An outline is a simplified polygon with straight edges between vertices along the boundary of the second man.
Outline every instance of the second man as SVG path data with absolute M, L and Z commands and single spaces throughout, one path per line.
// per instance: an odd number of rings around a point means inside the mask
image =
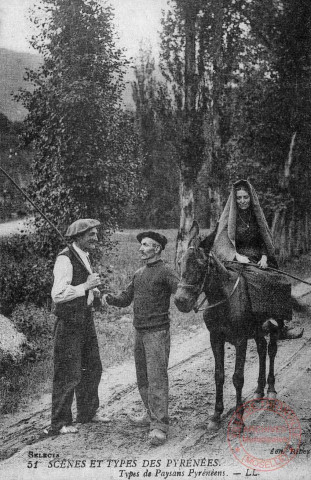
M 169 426 L 168 407 L 168 365 L 170 349 L 170 321 L 169 312 L 171 295 L 176 292 L 179 279 L 176 273 L 162 261 L 161 255 L 167 243 L 166 237 L 154 231 L 146 231 L 136 236 L 140 244 L 141 259 L 146 264 L 135 273 L 132 280 L 126 289 L 118 295 L 106 294 L 103 298 L 103 303 L 119 307 L 127 307 L 134 301 L 134 321 L 135 333 L 134 354 L 138 389 L 146 410 L 145 414 L 138 418 L 132 417 L 131 420 L 138 425 L 150 425 L 149 439 L 152 445 L 160 445 L 166 441 Z

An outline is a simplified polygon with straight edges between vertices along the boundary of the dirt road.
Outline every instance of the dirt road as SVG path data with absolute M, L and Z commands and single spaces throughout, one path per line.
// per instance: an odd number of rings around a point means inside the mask
M 4 223 L 0 223 L 0 237 L 5 237 L 10 235 L 19 234 L 24 231 L 26 231 L 24 230 L 31 231 L 31 229 L 28 224 L 28 220 L 26 219 L 20 219 L 18 220 L 14 220 L 7 222 Z
M 293 478 L 300 480 L 309 478 L 311 441 L 311 414 L 310 410 L 311 388 L 311 333 L 310 312 L 297 314 L 294 321 L 305 326 L 303 339 L 280 342 L 276 362 L 276 386 L 278 398 L 293 408 L 301 424 L 302 436 L 299 452 L 288 465 L 271 472 L 264 472 L 248 469 L 238 462 L 231 452 L 227 440 L 227 427 L 235 402 L 235 391 L 231 381 L 235 359 L 235 349 L 230 345 L 226 345 L 226 379 L 224 392 L 225 406 L 224 417 L 219 431 L 211 434 L 206 431 L 207 418 L 213 413 L 214 401 L 214 362 L 209 343 L 209 333 L 203 325 L 186 336 L 175 336 L 172 340 L 172 352 L 170 362 L 170 414 L 171 424 L 168 442 L 163 447 L 150 447 L 148 440 L 148 429 L 133 427 L 129 422 L 126 413 L 133 410 L 139 413 L 141 406 L 135 384 L 134 366 L 132 361 L 104 372 L 100 388 L 101 410 L 111 416 L 111 424 L 89 424 L 81 427 L 78 435 L 60 436 L 43 440 L 38 438 L 42 428 L 49 423 L 51 397 L 47 396 L 13 417 L 7 416 L 1 420 L 2 431 L 1 446 L 3 460 L 0 465 L 0 477 L 4 479 L 97 479 L 110 480 L 136 478 L 150 478 L 169 479 L 174 477 L 201 478 L 224 476 L 228 478 L 255 476 L 260 480 Z M 258 363 L 255 343 L 250 340 L 245 371 L 244 399 L 250 400 L 255 389 L 258 370 Z M 301 295 L 307 291 L 302 284 L 296 287 L 296 294 Z M 303 301 L 311 306 L 311 294 L 303 296 Z

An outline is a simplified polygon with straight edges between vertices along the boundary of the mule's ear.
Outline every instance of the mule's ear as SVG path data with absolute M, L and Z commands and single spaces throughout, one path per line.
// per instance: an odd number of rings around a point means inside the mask
M 194 220 L 189 233 L 189 240 L 188 244 L 190 245 L 195 238 L 199 235 L 199 231 L 200 231 L 198 222 Z
M 215 229 L 215 230 L 208 235 L 201 241 L 200 246 L 200 247 L 204 249 L 205 253 L 209 253 L 213 245 L 217 233 L 218 227 L 218 222 Z

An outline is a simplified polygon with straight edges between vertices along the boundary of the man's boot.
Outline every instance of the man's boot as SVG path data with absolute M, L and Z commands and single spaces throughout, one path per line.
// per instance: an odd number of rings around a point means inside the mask
M 142 427 L 150 425 L 151 419 L 149 414 L 146 409 L 146 411 L 140 416 L 135 416 L 131 414 L 128 414 L 128 417 L 132 424 L 136 425 L 137 426 L 142 426 Z
M 150 431 L 149 436 L 150 444 L 156 446 L 158 446 L 164 444 L 167 438 L 167 434 L 164 432 L 158 429 L 154 429 Z

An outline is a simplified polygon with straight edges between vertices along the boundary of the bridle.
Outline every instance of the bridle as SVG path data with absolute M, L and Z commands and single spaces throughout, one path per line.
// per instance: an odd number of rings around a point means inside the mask
M 208 274 L 209 276 L 210 270 L 210 263 L 208 260 L 207 267 L 203 280 L 199 288 L 199 290 L 197 285 L 193 284 L 178 283 L 178 287 L 186 288 L 187 289 L 191 289 L 195 290 L 198 289 L 199 293 L 198 292 L 198 297 L 200 296 L 203 291 Z M 191 249 L 195 250 L 195 246 L 191 246 L 187 248 L 190 250 Z
M 210 270 L 210 259 L 212 256 L 210 253 L 208 258 L 206 271 L 202 282 L 199 289 L 197 285 L 191 284 L 179 283 L 178 286 L 179 287 L 187 289 L 191 289 L 196 290 L 198 289 L 198 293 L 197 298 L 199 298 L 202 293 L 204 289 L 207 278 L 209 276 Z M 203 299 L 198 306 L 197 302 L 193 308 L 196 314 L 199 311 L 207 299 L 206 294 Z M 187 248 L 195 250 L 195 246 L 191 246 Z
M 231 298 L 235 291 L 240 281 L 240 277 L 241 273 L 239 273 L 238 277 L 229 295 L 224 299 L 219 301 L 214 304 L 206 306 L 203 310 L 201 307 L 207 300 L 206 294 L 203 299 L 199 304 L 200 305 L 194 304 L 193 310 L 197 313 L 204 310 L 210 309 L 225 303 Z M 211 268 L 210 267 L 210 261 L 213 257 L 213 253 L 209 253 L 207 264 L 207 268 L 202 282 L 199 288 L 199 292 L 197 297 L 198 299 L 204 289 L 207 278 L 209 276 Z M 180 282 L 177 287 L 192 289 L 196 290 L 199 286 L 192 284 L 185 284 Z M 196 249 L 192 245 L 189 249 Z

